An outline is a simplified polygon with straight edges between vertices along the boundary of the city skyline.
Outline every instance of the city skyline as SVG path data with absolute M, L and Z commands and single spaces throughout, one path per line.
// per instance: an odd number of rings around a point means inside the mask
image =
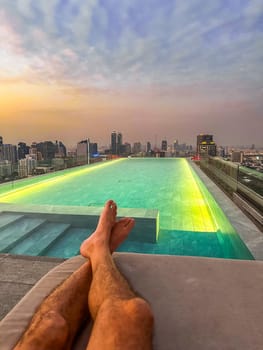
M 147 144 L 150 144 L 152 148 L 157 148 L 161 149 L 163 142 L 166 142 L 169 147 L 171 146 L 173 147 L 175 143 L 190 146 L 194 146 L 181 141 L 177 139 L 169 140 L 165 138 L 159 140 L 159 139 L 155 137 L 155 140 L 147 140 L 145 143 L 138 139 L 134 140 L 127 139 L 123 140 L 123 135 L 121 131 L 115 132 L 117 131 L 112 131 L 109 135 L 109 142 L 105 144 L 98 144 L 97 140 L 91 137 L 87 137 L 82 140 L 76 141 L 75 145 L 72 146 L 68 145 L 64 145 L 73 150 L 74 148 L 76 149 L 78 144 L 85 143 L 85 142 L 96 143 L 103 148 L 107 147 L 107 148 L 111 149 L 113 140 L 112 139 L 112 134 L 116 132 L 116 137 L 120 134 L 120 140 L 119 144 L 121 145 L 130 144 L 131 146 L 135 143 L 139 143 L 143 146 L 147 147 Z M 61 141 L 63 145 L 63 141 L 60 137 L 56 140 L 49 139 L 45 140 L 35 140 L 32 142 L 25 142 L 22 136 L 19 141 L 14 143 L 10 143 L 8 139 L 7 141 L 1 134 L 0 136 L 0 144 L 4 144 L 9 145 L 9 144 L 17 146 L 21 143 L 26 145 L 30 147 L 38 143 L 48 142 L 57 143 L 61 143 Z
M 125 0 L 118 3 L 114 0 L 66 1 L 57 0 L 41 1 L 19 0 L 15 1 L 1 0 L 0 15 L 0 134 L 6 142 L 16 144 L 20 141 L 28 142 L 59 139 L 72 148 L 80 140 L 90 137 L 101 145 L 110 144 L 110 133 L 114 130 L 122 132 L 124 142 L 149 141 L 154 144 L 157 137 L 159 145 L 163 139 L 195 145 L 197 133 L 213 134 L 217 145 L 252 145 L 263 146 L 262 130 L 263 126 L 263 89 L 262 76 L 263 4 L 261 0 L 223 1 L 205 1 L 198 0 L 182 1 L 155 0 L 147 1 Z
M 17 146 L 21 143 L 27 145 L 25 146 L 31 147 L 35 144 L 49 142 L 56 143 L 60 143 L 64 144 L 68 151 L 76 151 L 78 144 L 88 141 L 92 144 L 97 144 L 99 150 L 112 149 L 112 133 L 116 133 L 116 131 L 112 131 L 109 135 L 109 141 L 105 143 L 100 143 L 95 139 L 91 137 L 87 137 L 77 141 L 71 145 L 66 144 L 62 138 L 54 139 L 49 138 L 45 140 L 43 139 L 36 139 L 32 142 L 26 142 L 23 137 L 20 137 L 19 141 L 12 143 L 7 140 L 0 134 L 0 143 L 4 144 Z M 116 134 L 120 134 L 122 140 L 121 144 L 123 145 L 128 144 L 133 147 L 135 144 L 140 143 L 143 148 L 147 149 L 148 145 L 151 146 L 152 151 L 153 149 L 161 150 L 163 147 L 163 143 L 166 143 L 168 148 L 173 148 L 175 144 L 186 147 L 192 147 L 194 151 L 196 148 L 196 141 L 199 136 L 210 136 L 214 137 L 214 135 L 207 135 L 203 134 L 195 135 L 195 140 L 192 144 L 184 142 L 179 139 L 169 139 L 165 138 L 159 139 L 155 137 L 155 139 L 149 139 L 144 142 L 140 139 L 132 140 L 127 137 L 123 139 L 123 134 L 120 130 Z M 224 147 L 234 149 L 243 149 L 252 150 L 252 149 L 261 151 L 263 148 L 263 146 L 252 143 L 253 144 L 244 144 L 240 145 L 228 144 L 223 145 L 218 143 L 214 139 L 216 147 Z

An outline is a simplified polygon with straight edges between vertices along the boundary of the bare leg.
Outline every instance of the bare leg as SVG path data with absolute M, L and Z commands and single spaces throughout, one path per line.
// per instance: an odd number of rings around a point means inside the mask
M 28 328 L 14 350 L 31 350 L 70 349 L 75 336 L 78 330 L 89 315 L 88 304 L 88 295 L 92 278 L 92 273 L 90 261 L 87 261 L 45 299 L 35 314 Z M 110 247 L 112 253 L 127 236 L 134 225 L 134 220 L 129 218 L 125 218 L 113 223 L 111 234 Z
M 152 349 L 152 341 L 153 319 L 152 313 L 150 307 L 146 301 L 136 296 L 127 282 L 117 269 L 110 253 L 110 242 L 112 225 L 115 221 L 117 208 L 113 200 L 106 203 L 99 225 L 95 232 L 81 245 L 81 255 L 90 258 L 93 276 L 89 294 L 89 307 L 91 315 L 94 321 L 94 325 L 87 350 L 116 350 L 120 349 L 133 350 L 148 350 Z

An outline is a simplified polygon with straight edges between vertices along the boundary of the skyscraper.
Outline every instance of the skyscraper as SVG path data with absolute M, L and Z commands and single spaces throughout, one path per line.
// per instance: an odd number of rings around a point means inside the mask
M 82 140 L 84 141 L 80 141 L 77 145 L 77 158 L 78 164 L 87 164 L 88 162 L 89 156 L 88 151 L 89 153 L 89 140 Z
M 54 158 L 55 158 L 56 148 L 56 144 L 50 141 L 44 141 L 46 142 L 41 142 L 36 144 L 37 151 L 41 153 L 44 160 L 50 160 Z
M 205 134 L 199 134 L 197 137 L 197 154 L 200 156 L 216 156 L 216 145 L 214 141 L 213 140 L 213 135 Z
M 19 159 L 23 159 L 25 158 L 27 154 L 29 154 L 30 147 L 26 145 L 27 144 L 23 142 L 19 142 L 18 145 L 18 159 L 21 160 Z
M 90 143 L 90 145 L 89 149 L 90 155 L 91 157 L 98 154 L 98 143 Z
M 175 139 L 173 145 L 173 149 L 175 153 L 178 149 L 179 143 L 177 139 Z
M 36 160 L 41 161 L 43 160 L 42 152 L 38 151 L 37 147 L 37 143 L 35 142 L 34 141 L 31 145 L 29 152 L 29 155 Z
M 117 153 L 119 156 L 121 152 L 122 142 L 122 134 L 119 132 L 117 135 Z
M 117 152 L 117 135 L 116 131 L 113 131 L 111 134 L 111 150 L 112 154 L 115 154 L 116 156 Z
M 146 152 L 148 155 L 151 151 L 151 144 L 148 140 L 146 147 Z
M 161 150 L 163 151 L 167 151 L 167 140 L 162 140 L 161 146 Z
M 120 155 L 122 147 L 122 134 L 119 132 L 113 131 L 111 134 L 111 153 L 115 155 Z
M 29 174 L 33 174 L 34 169 L 37 167 L 37 160 L 28 155 L 26 155 L 26 157 L 22 159 L 19 160 L 18 168 L 18 172 L 20 177 L 25 177 L 29 175 Z
M 91 158 L 98 154 L 98 145 L 99 144 L 90 142 L 90 139 L 80 141 L 77 145 L 77 156 L 78 164 L 90 164 Z
M 13 164 L 17 162 L 17 148 L 15 145 L 9 144 L 3 144 L 2 146 L 1 144 L 0 159 L 1 160 L 7 160 Z
M 131 154 L 131 144 L 126 142 L 127 143 L 122 144 L 120 150 L 120 154 L 123 155 L 127 156 Z
M 0 161 L 3 160 L 3 139 L 1 135 L 0 138 Z
M 133 153 L 135 154 L 139 154 L 140 153 L 142 149 L 141 144 L 141 142 L 135 142 L 133 146 Z
M 58 157 L 66 157 L 67 153 L 67 151 L 65 146 L 61 141 L 57 142 L 59 141 L 56 141 L 56 151 L 55 156 Z

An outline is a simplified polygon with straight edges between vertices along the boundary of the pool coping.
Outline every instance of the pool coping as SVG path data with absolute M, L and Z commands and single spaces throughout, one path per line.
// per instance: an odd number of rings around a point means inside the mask
M 209 191 L 213 196 L 228 219 L 240 237 L 256 260 L 263 260 L 263 234 L 259 229 L 242 211 L 212 180 L 192 161 L 188 160 L 189 164 L 194 170 L 203 182 Z

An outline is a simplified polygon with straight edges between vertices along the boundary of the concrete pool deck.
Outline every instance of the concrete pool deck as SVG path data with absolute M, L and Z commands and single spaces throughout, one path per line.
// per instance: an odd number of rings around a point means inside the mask
M 9 312 L 30 289 L 36 284 L 38 280 L 56 266 L 65 260 L 62 259 L 40 257 L 18 256 L 6 254 L 0 254 L 0 320 Z

